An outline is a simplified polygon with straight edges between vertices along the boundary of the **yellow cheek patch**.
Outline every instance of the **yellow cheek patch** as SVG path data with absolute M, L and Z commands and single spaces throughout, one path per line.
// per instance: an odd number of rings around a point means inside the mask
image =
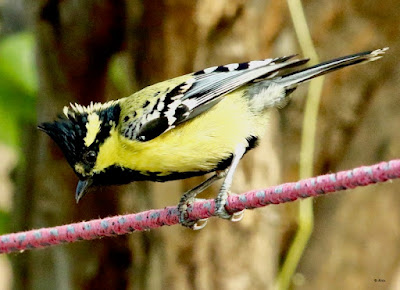
M 83 165 L 79 163 L 77 163 L 74 167 L 75 171 L 80 174 L 83 175 L 84 175 L 85 171 Z
M 94 142 L 98 132 L 100 131 L 100 126 L 102 122 L 100 121 L 99 116 L 97 113 L 92 113 L 88 115 L 88 122 L 86 123 L 87 133 L 84 139 L 85 145 L 87 147 L 88 147 Z
M 101 172 L 106 168 L 113 165 L 121 163 L 121 160 L 129 159 L 129 156 L 125 156 L 121 157 L 120 153 L 121 145 L 118 137 L 119 133 L 115 128 L 111 129 L 109 138 L 106 139 L 102 145 L 101 143 L 97 157 L 96 163 L 93 169 L 95 171 Z

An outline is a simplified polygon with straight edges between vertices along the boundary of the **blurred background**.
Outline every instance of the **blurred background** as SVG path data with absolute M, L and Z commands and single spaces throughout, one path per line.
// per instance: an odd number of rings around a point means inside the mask
M 88 195 L 79 205 L 75 204 L 74 194 L 77 179 L 54 142 L 35 128 L 39 122 L 53 120 L 70 101 L 86 105 L 91 101 L 104 101 L 127 96 L 139 89 L 156 82 L 214 65 L 301 53 L 286 1 L 266 0 L 163 0 L 144 1 L 102 0 L 75 1 L 71 0 L 0 0 L 0 234 L 58 225 L 119 214 L 130 213 L 177 204 L 182 193 L 200 182 L 202 178 L 160 184 L 140 182 L 125 186 L 104 188 Z M 271 289 L 298 227 L 297 215 L 299 202 L 247 211 L 240 224 L 212 218 L 204 230 L 196 232 L 177 226 L 113 238 L 57 246 L 45 249 L 0 256 L 0 289 Z M 314 175 L 390 160 L 400 156 L 400 57 L 400 5 L 394 0 L 368 1 L 305 0 L 303 4 L 313 40 L 321 61 L 352 53 L 389 46 L 390 50 L 382 60 L 328 74 L 324 82 L 317 129 Z M 291 282 L 291 289 L 400 289 L 400 182 L 395 181 L 314 199 L 315 224 L 313 233 Z M 264 140 L 259 147 L 245 157 L 236 176 L 232 191 L 241 192 L 299 179 L 299 158 L 302 122 L 307 85 L 294 92 L 292 102 L 284 109 L 274 114 Z M 213 197 L 218 189 L 217 185 L 204 194 Z

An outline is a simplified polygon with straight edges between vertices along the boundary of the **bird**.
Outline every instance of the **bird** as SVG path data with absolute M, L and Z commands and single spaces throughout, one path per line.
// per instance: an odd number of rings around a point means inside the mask
M 215 215 L 225 219 L 240 220 L 242 213 L 230 214 L 225 208 L 236 168 L 244 155 L 257 146 L 268 125 L 268 116 L 274 108 L 283 108 L 288 102 L 292 93 L 298 85 L 317 77 L 348 66 L 377 60 L 382 57 L 388 48 L 383 48 L 350 55 L 334 59 L 308 67 L 301 67 L 310 60 L 306 58 L 297 59 L 297 55 L 292 55 L 255 61 L 215 66 L 158 83 L 147 87 L 127 97 L 102 103 L 90 103 L 87 107 L 76 103 L 63 107 L 63 114 L 53 121 L 41 123 L 38 128 L 48 134 L 60 148 L 69 164 L 79 179 L 75 195 L 77 204 L 91 187 L 98 186 L 127 184 L 134 181 L 144 181 L 165 182 L 213 173 L 211 177 L 182 195 L 178 205 L 180 225 L 199 230 L 205 226 L 206 220 L 189 220 L 188 215 L 188 207 L 196 200 L 196 196 L 217 180 L 224 179 L 215 201 Z

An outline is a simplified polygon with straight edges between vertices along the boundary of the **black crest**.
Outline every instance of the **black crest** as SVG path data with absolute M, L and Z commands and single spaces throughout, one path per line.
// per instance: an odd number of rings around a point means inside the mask
M 65 116 L 61 116 L 56 120 L 52 122 L 46 122 L 39 125 L 38 128 L 48 134 L 60 148 L 72 168 L 79 162 L 85 161 L 84 155 L 89 151 L 95 152 L 97 154 L 99 147 L 110 134 L 111 127 L 118 125 L 121 110 L 119 105 L 116 103 L 110 103 L 102 104 L 98 103 L 84 107 L 76 104 L 71 106 L 71 108 L 65 107 L 64 112 Z M 96 113 L 101 121 L 101 128 L 96 137 L 96 141 L 87 148 L 84 140 L 87 134 L 87 128 L 88 116 L 92 113 Z M 86 164 L 90 166 L 94 164 Z
M 73 167 L 82 157 L 83 152 L 85 147 L 84 143 L 84 139 L 87 133 L 86 125 L 87 119 L 87 113 L 82 114 L 78 114 L 73 118 L 67 118 L 61 117 L 53 122 L 46 122 L 39 125 L 38 128 L 48 134 L 55 142 L 60 148 L 67 160 L 69 164 Z

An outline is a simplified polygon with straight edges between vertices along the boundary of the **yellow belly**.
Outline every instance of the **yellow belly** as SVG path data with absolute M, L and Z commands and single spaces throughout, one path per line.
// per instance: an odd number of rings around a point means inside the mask
M 215 169 L 218 163 L 230 157 L 239 144 L 247 146 L 246 138 L 253 136 L 258 137 L 264 132 L 267 121 L 267 114 L 255 116 L 246 105 L 247 99 L 243 97 L 241 91 L 237 91 L 226 97 L 208 111 L 147 142 L 132 141 L 124 138 L 116 131 L 111 132 L 112 136 L 103 145 L 107 150 L 101 150 L 98 157 L 97 166 L 100 170 L 113 164 L 139 171 L 168 173 L 173 172 L 208 171 Z M 101 152 L 108 152 L 107 155 Z

